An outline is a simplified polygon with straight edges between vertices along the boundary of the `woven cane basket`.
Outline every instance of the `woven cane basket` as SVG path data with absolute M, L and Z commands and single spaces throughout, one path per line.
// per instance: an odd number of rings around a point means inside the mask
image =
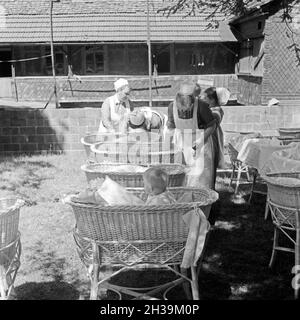
M 0 201 L 0 259 L 0 265 L 3 260 L 7 261 L 9 259 L 1 257 L 4 254 L 11 259 L 14 255 L 14 248 L 9 248 L 4 250 L 1 250 L 13 242 L 18 238 L 18 230 L 19 222 L 20 208 L 24 205 L 24 201 L 20 199 L 12 198 L 2 198 Z
M 149 167 L 141 167 L 141 172 L 130 172 L 132 169 L 132 165 L 115 163 L 109 164 L 105 163 L 105 164 L 96 163 L 98 164 L 86 164 L 81 166 L 81 169 L 85 172 L 88 183 L 89 182 L 95 179 L 99 178 L 101 179 L 106 177 L 104 176 L 109 176 L 113 180 L 117 182 L 125 187 L 129 187 L 138 188 L 144 186 L 143 179 L 143 172 Z M 162 164 L 154 166 L 161 168 L 167 172 L 169 177 L 168 186 L 171 187 L 178 187 L 183 185 L 185 178 L 185 168 L 183 165 L 175 164 Z M 128 172 L 118 172 L 118 166 L 124 168 L 128 167 Z
M 91 150 L 95 155 L 96 161 L 99 163 L 105 162 L 114 163 L 126 163 L 146 165 L 148 164 L 169 163 L 174 163 L 183 164 L 183 156 L 182 152 L 170 149 L 166 150 L 159 150 L 159 145 L 155 144 L 139 144 L 134 146 L 120 144 L 116 146 L 110 146 L 106 150 L 104 144 L 95 144 L 91 146 Z
M 299 127 L 297 128 L 279 128 L 278 131 L 281 137 L 282 136 L 291 136 L 296 138 L 300 138 L 300 129 Z
M 88 159 L 91 160 L 92 160 L 93 155 L 92 155 L 90 147 L 94 144 L 97 143 L 102 143 L 110 140 L 111 139 L 117 139 L 124 136 L 125 135 L 120 134 L 106 133 L 93 133 L 95 134 L 90 134 L 85 136 L 81 138 L 81 142 L 83 145 Z
M 118 141 L 118 144 L 133 143 L 138 141 L 142 142 L 144 140 L 155 143 L 161 140 L 161 136 L 156 133 L 147 132 L 143 133 L 131 133 L 127 134 L 105 133 L 96 133 L 87 135 L 81 138 L 81 142 L 83 145 L 88 159 L 91 160 L 92 156 L 91 146 L 95 144 L 109 144 L 109 145 Z
M 188 229 L 182 218 L 182 215 L 196 208 L 201 208 L 207 217 L 209 214 L 211 204 L 218 199 L 218 195 L 215 191 L 205 188 L 191 188 L 177 187 L 179 188 L 168 188 L 178 200 L 186 192 L 191 193 L 193 198 L 192 202 L 150 206 L 146 205 L 128 206 L 108 206 L 81 204 L 71 200 L 73 196 L 68 196 L 64 201 L 72 207 L 76 220 L 76 226 L 74 235 L 78 248 L 78 252 L 80 257 L 86 266 L 90 265 L 92 250 L 91 243 L 96 242 L 99 248 L 100 261 L 102 265 L 117 264 L 129 264 L 133 261 L 136 261 L 142 252 L 148 254 L 141 256 L 140 263 L 147 263 L 149 258 L 153 263 L 154 259 L 160 263 L 167 261 L 171 263 L 181 263 L 184 249 L 188 233 Z M 145 201 L 147 196 L 142 188 L 130 188 L 126 189 Z
M 295 209 L 300 210 L 300 172 L 293 173 L 273 173 L 267 174 L 262 177 L 266 182 L 268 187 L 268 195 L 270 202 L 282 208 L 280 211 L 282 213 L 275 217 L 281 221 L 285 218 L 290 225 L 296 226 L 296 220 Z M 283 180 L 279 178 L 291 178 L 296 179 L 291 183 L 289 183 L 288 180 Z

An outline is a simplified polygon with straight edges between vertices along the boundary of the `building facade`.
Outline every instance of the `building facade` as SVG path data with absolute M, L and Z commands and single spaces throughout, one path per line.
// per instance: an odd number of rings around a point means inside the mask
M 279 0 L 272 1 L 263 1 L 256 7 L 247 14 L 232 21 L 231 24 L 235 33 L 241 44 L 239 55 L 239 62 L 237 66 L 238 86 L 238 102 L 248 105 L 254 105 L 267 104 L 270 99 L 275 98 L 283 105 L 300 105 L 300 57 L 299 53 L 300 45 L 300 5 L 293 5 L 293 1 L 289 1 L 290 7 L 288 11 L 285 6 L 286 2 Z
M 52 67 L 50 53 L 51 24 L 50 20 L 52 15 L 55 69 L 60 97 L 62 101 L 89 100 L 102 100 L 112 88 L 112 81 L 119 76 L 133 78 L 135 89 L 134 94 L 136 99 L 147 99 L 148 79 L 147 13 L 145 0 L 105 1 L 62 0 L 54 2 L 51 16 L 49 1 L 20 0 L 18 1 L 0 1 L 3 25 L 0 29 L 0 61 L 13 61 L 0 63 L 0 81 L 7 90 L 6 94 L 2 91 L 2 96 L 9 96 L 23 100 L 46 100 L 45 95 L 51 89 L 52 77 Z M 183 17 L 183 14 L 176 14 L 168 17 L 158 11 L 167 3 L 156 0 L 151 0 L 149 17 L 154 95 L 154 99 L 169 99 L 177 88 L 178 82 L 185 78 L 206 80 L 212 84 L 229 86 L 234 94 L 237 86 L 235 71 L 237 48 L 237 41 L 221 13 L 217 14 L 218 25 L 209 28 L 205 15 Z

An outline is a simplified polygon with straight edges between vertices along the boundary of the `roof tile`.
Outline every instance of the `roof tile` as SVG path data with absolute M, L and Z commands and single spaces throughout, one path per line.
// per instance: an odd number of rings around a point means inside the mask
M 53 4 L 53 26 L 55 42 L 106 41 L 145 41 L 147 36 L 146 28 L 147 24 L 146 11 L 146 0 L 127 0 L 119 1 L 115 0 L 105 1 L 96 0 L 91 3 L 86 3 L 62 0 Z M 236 41 L 227 23 L 220 23 L 220 27 L 216 29 L 207 29 L 207 16 L 202 13 L 196 16 L 189 16 L 184 18 L 183 14 L 177 14 L 167 17 L 156 11 L 167 3 L 160 0 L 151 0 L 150 28 L 152 41 Z M 49 41 L 49 0 L 20 0 L 14 1 L 0 0 L 0 5 L 4 6 L 5 23 L 0 30 L 0 42 L 11 43 L 25 42 L 32 43 Z M 224 17 L 218 12 L 217 19 L 223 21 Z

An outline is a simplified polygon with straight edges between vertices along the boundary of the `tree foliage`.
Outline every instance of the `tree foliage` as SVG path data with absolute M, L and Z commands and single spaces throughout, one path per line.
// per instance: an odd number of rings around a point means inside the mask
M 207 12 L 209 8 L 211 19 L 217 12 L 221 12 L 227 15 L 239 15 L 247 11 L 247 6 L 256 1 L 257 0 L 229 0 L 231 1 L 225 0 L 162 0 L 165 2 L 165 6 L 159 10 L 168 15 L 174 14 L 178 12 L 184 12 L 188 15 L 195 15 L 198 13 Z
M 223 16 L 227 17 L 238 16 L 242 15 L 246 13 L 250 10 L 263 4 L 268 1 L 250 0 L 162 0 L 164 3 L 163 8 L 158 11 L 162 12 L 167 16 L 181 12 L 185 14 L 186 16 L 191 15 L 196 15 L 202 13 L 207 14 L 207 20 L 215 21 L 218 13 L 222 13 Z M 291 19 L 291 13 L 294 6 L 300 4 L 300 0 L 279 0 L 276 2 L 281 2 L 281 3 L 285 10 L 284 11 L 283 19 Z

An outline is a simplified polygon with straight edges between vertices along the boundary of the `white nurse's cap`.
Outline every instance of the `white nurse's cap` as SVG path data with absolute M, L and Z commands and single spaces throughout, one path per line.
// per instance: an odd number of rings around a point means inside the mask
M 127 80 L 122 78 L 118 79 L 118 80 L 114 82 L 114 86 L 115 90 L 116 91 L 122 87 L 127 85 L 128 86 L 129 84 Z

